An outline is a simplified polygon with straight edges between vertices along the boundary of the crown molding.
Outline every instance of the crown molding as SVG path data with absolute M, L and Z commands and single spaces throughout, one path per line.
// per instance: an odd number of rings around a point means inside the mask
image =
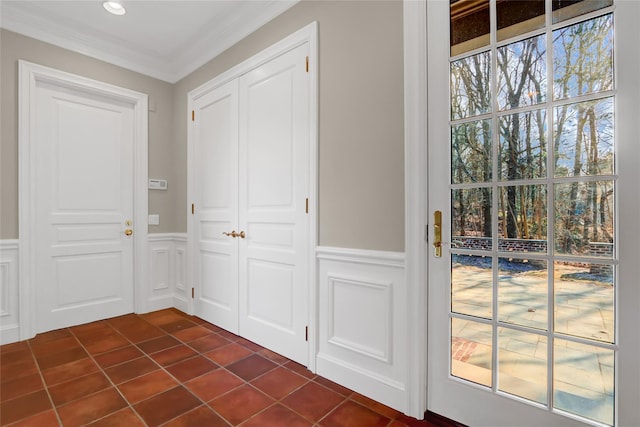
M 245 3 L 244 7 L 238 10 L 230 17 L 219 23 L 219 27 L 210 32 L 203 34 L 174 59 L 175 66 L 174 73 L 178 77 L 176 81 L 180 80 L 240 41 L 296 4 L 300 0 L 275 0 L 271 1 L 253 2 Z
M 197 39 L 184 41 L 182 48 L 172 56 L 163 55 L 148 49 L 135 49 L 124 40 L 111 37 L 107 38 L 105 34 L 88 26 L 79 27 L 78 24 L 60 19 L 53 20 L 39 14 L 36 9 L 22 3 L 18 7 L 17 2 L 3 2 L 0 20 L 0 27 L 63 48 L 170 83 L 175 83 L 188 75 L 265 24 L 295 5 L 299 0 L 291 0 L 285 1 L 271 0 L 258 2 L 248 2 L 228 15 L 218 18 L 218 23 L 214 18 L 214 25 L 210 25 L 211 31 L 198 35 Z

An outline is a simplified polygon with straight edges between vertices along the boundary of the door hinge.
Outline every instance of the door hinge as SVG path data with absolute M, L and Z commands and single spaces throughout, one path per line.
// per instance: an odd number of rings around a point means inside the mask
M 309 327 L 307 326 L 305 326 L 305 341 L 309 342 L 308 341 L 308 337 Z
M 191 208 L 191 210 L 192 216 L 195 212 L 195 204 L 192 203 Z
M 195 297 L 195 292 L 193 287 L 192 286 L 191 293 L 192 299 L 196 298 Z
M 310 199 L 306 198 L 305 205 L 305 211 L 308 215 L 309 211 L 309 200 Z
M 192 121 L 195 121 L 195 112 L 196 111 L 192 110 Z
M 308 74 L 309 70 L 309 56 L 306 56 L 306 71 Z

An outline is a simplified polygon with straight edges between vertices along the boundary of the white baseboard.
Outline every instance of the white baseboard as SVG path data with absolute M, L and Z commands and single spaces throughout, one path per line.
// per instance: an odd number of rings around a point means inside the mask
M 316 370 L 318 374 L 402 412 L 407 411 L 407 393 L 406 389 L 407 369 L 407 319 L 406 315 L 407 297 L 404 253 L 323 247 L 318 247 L 316 251 L 318 266 L 318 349 Z
M 397 410 L 404 411 L 406 404 L 406 391 L 404 383 L 396 381 L 384 376 L 379 375 L 375 372 L 368 371 L 363 369 L 359 366 L 348 363 L 344 360 L 321 353 L 317 355 L 316 363 L 317 373 L 341 385 Z
M 6 344 L 19 341 L 20 337 L 19 320 L 19 294 L 18 271 L 18 256 L 19 244 L 17 239 L 8 239 L 4 240 L 0 240 L 0 344 Z

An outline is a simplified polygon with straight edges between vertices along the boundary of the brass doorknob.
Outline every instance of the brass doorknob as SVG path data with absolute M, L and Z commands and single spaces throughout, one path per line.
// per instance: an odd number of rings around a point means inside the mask
M 239 231 L 241 232 L 237 235 L 243 239 L 247 236 L 246 235 L 244 231 Z
M 234 230 L 231 231 L 233 232 L 224 232 L 221 234 L 235 238 L 239 236 L 239 234 Z
M 131 229 L 126 229 L 124 232 L 125 235 L 127 236 L 131 236 L 133 234 L 133 230 Z

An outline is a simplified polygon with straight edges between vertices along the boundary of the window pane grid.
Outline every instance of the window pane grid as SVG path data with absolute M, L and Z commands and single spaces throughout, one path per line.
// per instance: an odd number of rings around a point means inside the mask
M 476 226 L 465 229 L 463 224 L 452 224 L 451 256 L 461 265 L 478 269 L 484 263 L 485 289 L 489 293 L 482 312 L 456 307 L 455 288 L 464 283 L 452 266 L 452 321 L 473 331 L 476 324 L 485 346 L 490 338 L 491 361 L 487 371 L 471 380 L 497 393 L 510 395 L 547 407 L 549 411 L 570 413 L 607 424 L 613 423 L 613 364 L 607 364 L 616 350 L 613 282 L 617 263 L 614 247 L 602 249 L 596 234 L 604 234 L 606 239 L 615 237 L 613 187 L 616 180 L 613 135 L 606 136 L 607 128 L 613 129 L 613 102 L 607 125 L 598 124 L 594 118 L 595 106 L 609 101 L 616 94 L 612 81 L 600 91 L 584 93 L 571 94 L 566 98 L 554 96 L 554 34 L 560 29 L 595 20 L 613 20 L 610 7 L 552 24 L 551 12 L 547 10 L 545 28 L 528 32 L 496 43 L 495 12 L 496 2 L 491 1 L 491 45 L 451 57 L 452 64 L 480 54 L 491 65 L 487 83 L 490 96 L 468 115 L 451 112 L 452 139 L 469 142 L 466 152 L 475 151 L 475 157 L 460 155 L 452 165 L 451 185 L 452 214 L 459 216 L 461 206 L 473 213 L 468 216 Z M 501 65 L 497 54 L 501 48 L 524 52 L 528 44 L 539 51 L 541 46 L 533 39 L 541 36 L 548 41 L 542 60 L 546 88 L 529 83 L 544 95 L 521 91 L 518 99 L 500 93 L 499 70 L 505 75 L 514 70 L 503 61 L 511 61 L 503 49 Z M 611 370 L 601 378 L 604 391 L 584 389 L 587 400 L 594 392 L 608 402 L 603 413 L 580 412 L 572 407 L 572 388 L 562 381 L 572 377 L 564 367 L 575 355 L 582 355 L 601 370 Z M 610 330 L 594 332 L 588 327 L 570 320 L 561 327 L 558 323 L 572 317 L 560 317 L 564 299 L 582 299 L 583 306 L 589 306 L 589 299 L 597 286 L 609 303 L 606 307 Z M 558 152 L 557 126 L 570 115 L 554 117 L 555 112 L 572 109 L 579 125 L 588 126 L 578 131 L 602 145 L 588 153 L 571 151 Z M 531 305 L 525 314 L 513 303 L 501 304 L 501 295 L 515 294 L 516 290 L 507 288 L 518 285 L 517 273 L 526 263 L 540 275 L 538 297 L 528 300 Z M 586 239 L 587 227 L 596 238 L 594 244 L 576 246 L 574 232 L 579 229 L 556 206 L 565 202 L 570 197 L 565 212 L 583 212 L 580 225 Z M 463 133 L 482 122 L 491 124 L 491 154 L 482 154 L 477 137 L 468 137 Z M 526 392 L 517 385 L 530 382 L 541 376 L 546 379 L 540 388 L 531 384 L 533 392 Z M 482 191 L 490 192 L 490 220 L 482 212 Z M 535 375 L 519 375 L 517 367 L 520 363 L 538 367 Z M 526 146 L 507 146 L 507 142 L 533 137 L 536 141 L 527 140 Z M 479 162 L 490 162 L 490 173 L 480 173 Z M 566 173 L 562 162 L 572 157 L 576 163 Z M 590 286 L 578 285 L 582 292 L 575 291 L 574 282 L 586 279 Z M 454 170 L 468 170 L 474 166 L 475 173 L 453 175 Z M 460 363 L 451 375 L 461 378 Z M 504 138 L 506 129 L 520 137 Z M 509 276 L 507 287 L 501 289 L 501 280 Z M 500 265 L 504 262 L 511 264 L 501 274 Z M 465 338 L 457 337 L 456 348 L 460 348 Z M 540 201 L 527 206 L 524 201 L 528 198 Z M 488 220 L 491 231 L 480 232 Z M 519 247 L 520 241 L 526 241 L 529 247 Z M 534 121 L 539 131 L 531 132 Z M 529 104 L 532 96 L 539 97 Z M 539 270 L 546 268 L 546 276 Z
M 554 100 L 553 103 L 547 102 L 539 104 L 522 106 L 515 108 L 494 113 L 492 112 L 473 116 L 453 119 L 449 122 L 453 125 L 457 125 L 484 120 L 491 119 L 495 116 L 499 118 L 517 113 L 528 113 L 533 112 L 542 108 L 561 107 L 566 105 L 599 100 L 615 96 L 616 92 L 615 90 L 606 90 L 601 92 L 585 94 L 571 98 Z
M 498 41 L 493 40 L 491 43 L 498 48 L 530 38 L 542 35 L 548 32 L 551 33 L 557 29 L 567 27 L 577 23 L 589 20 L 595 17 L 599 17 L 613 12 L 616 6 L 611 5 L 612 0 L 605 0 L 610 4 L 593 11 L 568 18 L 561 21 L 553 22 L 549 13 L 546 13 L 546 27 L 527 32 L 511 37 L 502 39 Z M 473 55 L 479 52 L 486 51 L 489 43 L 483 45 L 479 45 L 475 48 L 466 50 L 463 53 L 453 52 L 449 59 L 453 61 Z M 601 0 L 592 0 L 593 4 Z

